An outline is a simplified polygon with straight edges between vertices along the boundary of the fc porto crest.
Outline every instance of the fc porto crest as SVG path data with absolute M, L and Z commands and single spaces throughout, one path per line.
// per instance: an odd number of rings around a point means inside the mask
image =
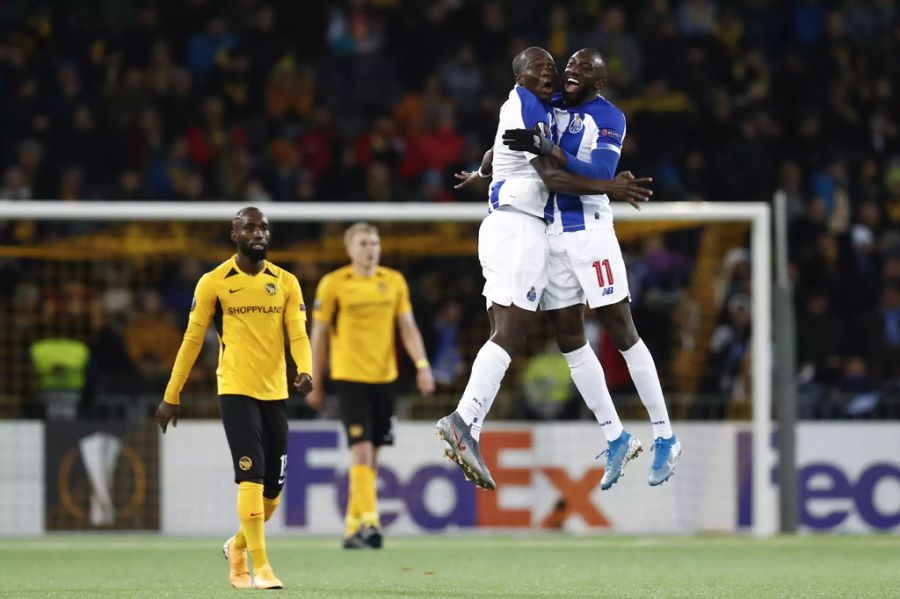
M 580 114 L 574 113 L 570 122 L 568 129 L 569 133 L 573 134 L 577 134 L 582 130 L 584 125 L 583 120 Z
M 532 286 L 528 292 L 526 296 L 526 297 L 529 302 L 533 302 L 537 299 L 535 287 Z

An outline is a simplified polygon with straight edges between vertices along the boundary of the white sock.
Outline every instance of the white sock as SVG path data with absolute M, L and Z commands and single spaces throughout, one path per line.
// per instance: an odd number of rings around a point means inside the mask
M 479 351 L 473 363 L 469 380 L 456 410 L 467 424 L 472 426 L 471 432 L 474 439 L 479 440 L 482 424 L 498 392 L 503 378 L 511 362 L 511 358 L 503 348 L 491 341 L 487 341 Z
M 643 340 L 639 339 L 630 349 L 621 352 L 627 364 L 633 382 L 643 404 L 647 410 L 651 421 L 654 437 L 670 438 L 673 434 L 661 386 L 653 358 Z
M 568 353 L 562 353 L 569 365 L 571 377 L 589 409 L 593 412 L 608 442 L 614 440 L 619 437 L 623 429 L 606 384 L 604 373 L 600 362 L 587 342 L 583 347 Z

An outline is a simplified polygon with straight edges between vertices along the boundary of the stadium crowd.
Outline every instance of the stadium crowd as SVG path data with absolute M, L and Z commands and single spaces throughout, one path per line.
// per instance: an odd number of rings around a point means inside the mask
M 493 139 L 497 113 L 511 86 L 510 58 L 527 45 L 544 45 L 563 66 L 569 54 L 587 45 L 604 51 L 610 72 L 606 95 L 625 111 L 629 125 L 619 168 L 654 177 L 655 200 L 769 201 L 776 188 L 788 195 L 792 272 L 795 283 L 801 408 L 807 418 L 898 413 L 881 399 L 900 387 L 900 9 L 892 0 L 856 2 L 750 0 L 740 3 L 705 0 L 658 0 L 636 3 L 432 0 L 348 0 L 328 3 L 261 0 L 118 1 L 90 3 L 4 2 L 0 43 L 0 199 L 156 199 L 268 201 L 483 201 L 482 191 L 453 192 L 452 172 L 474 168 Z M 703 384 L 705 391 L 733 394 L 745 367 L 749 329 L 746 260 L 738 252 Z M 160 289 L 128 304 L 129 338 L 163 343 L 152 325 L 154 310 L 175 310 Z M 666 293 L 672 281 L 652 271 L 662 263 L 685 279 L 681 256 L 666 248 L 633 248 L 634 267 Z M 434 300 L 432 346 L 452 349 L 461 313 L 457 297 Z M 129 349 L 113 353 L 149 380 L 164 375 Z M 9 245 L 33 243 L 28 229 L 0 223 L 0 241 Z M 7 305 L 33 293 L 30 288 L 0 297 Z M 451 379 L 463 359 L 447 349 Z

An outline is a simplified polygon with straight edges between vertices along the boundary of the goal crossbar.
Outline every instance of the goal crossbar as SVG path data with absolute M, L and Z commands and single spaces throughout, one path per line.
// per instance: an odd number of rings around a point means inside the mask
M 774 535 L 777 531 L 778 507 L 768 483 L 772 466 L 771 433 L 772 378 L 771 373 L 771 252 L 770 207 L 764 203 L 738 202 L 649 203 L 637 211 L 625 203 L 613 204 L 614 219 L 633 221 L 749 222 L 751 227 L 752 347 L 753 429 L 753 534 L 760 536 Z M 205 202 L 143 201 L 5 201 L 0 201 L 0 219 L 9 220 L 97 221 L 218 221 L 227 220 L 248 203 L 215 201 Z M 437 221 L 470 222 L 482 220 L 488 212 L 483 203 L 397 203 L 345 202 L 267 203 L 255 204 L 273 220 L 283 222 L 348 222 L 360 220 L 406 222 Z

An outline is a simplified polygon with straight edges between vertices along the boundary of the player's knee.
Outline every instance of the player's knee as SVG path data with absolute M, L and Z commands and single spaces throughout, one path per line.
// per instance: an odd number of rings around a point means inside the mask
M 280 501 L 280 496 L 283 488 L 283 484 L 278 484 L 268 483 L 264 487 L 263 497 L 265 501 L 274 502 L 277 504 L 278 501 Z
M 498 330 L 491 336 L 491 341 L 499 346 L 511 356 L 519 353 L 520 350 L 523 344 L 524 336 L 521 332 L 515 331 Z
M 636 344 L 639 339 L 637 332 L 633 327 L 626 326 L 624 322 L 620 325 L 609 330 L 611 340 L 618 351 L 626 351 Z
M 281 485 L 275 486 L 271 486 L 267 485 L 264 491 L 263 501 L 264 509 L 264 520 L 269 521 L 279 505 L 281 497 Z
M 586 339 L 582 333 L 572 334 L 574 333 L 558 332 L 556 338 L 558 348 L 563 353 L 569 353 L 581 348 L 587 343 Z

